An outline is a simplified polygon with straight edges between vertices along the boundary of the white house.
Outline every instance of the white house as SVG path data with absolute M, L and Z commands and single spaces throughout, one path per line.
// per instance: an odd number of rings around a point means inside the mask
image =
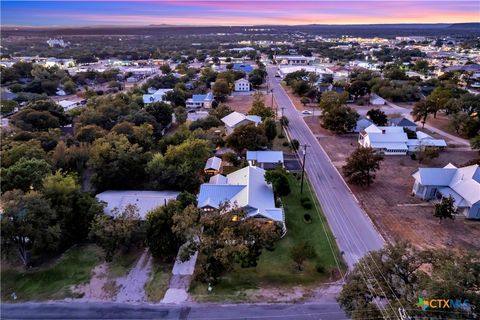
M 225 125 L 225 130 L 227 134 L 231 134 L 234 130 L 235 128 L 251 123 L 255 123 L 255 125 L 257 125 L 262 122 L 261 121 L 261 117 L 260 116 L 252 115 L 246 115 L 235 111 L 222 118 L 221 120 Z
M 368 127 L 374 123 L 370 120 L 364 117 L 361 117 L 357 120 L 355 128 L 352 130 L 356 133 L 358 133 L 364 130 Z
M 105 214 L 111 215 L 116 207 L 120 212 L 125 209 L 127 205 L 134 205 L 138 208 L 138 212 L 141 220 L 145 220 L 147 213 L 156 208 L 167 204 L 171 200 L 175 200 L 180 193 L 179 191 L 119 191 L 111 190 L 109 191 L 105 191 L 96 195 L 97 199 L 106 203 L 106 207 L 104 209 Z
M 279 166 L 283 167 L 284 163 L 283 151 L 247 151 L 246 155 L 246 159 L 251 166 L 255 166 L 259 167 L 263 169 L 274 169 Z
M 57 103 L 66 111 L 73 109 L 81 105 L 81 101 L 74 101 L 66 100 L 62 100 Z
M 451 196 L 454 200 L 454 205 L 462 215 L 470 219 L 480 219 L 480 167 L 476 165 L 458 168 L 450 163 L 443 168 L 418 168 L 412 175 L 415 180 L 412 191 L 414 195 L 425 200 L 440 199 Z
M 154 92 L 150 94 L 144 94 L 143 97 L 143 102 L 144 104 L 148 104 L 156 102 L 167 102 L 166 98 L 166 94 L 171 91 L 173 91 L 173 89 L 159 89 Z M 149 90 L 150 93 L 152 91 L 150 87 Z
M 234 91 L 237 92 L 246 92 L 250 91 L 250 83 L 247 79 L 241 78 L 243 79 L 239 79 L 234 82 Z
M 385 105 L 386 101 L 381 97 L 375 94 L 372 94 L 370 98 L 370 104 L 375 105 Z
M 192 98 L 187 99 L 186 103 L 186 107 L 195 109 L 202 108 L 210 108 L 214 99 L 212 92 L 202 95 L 193 95 Z
M 373 124 L 360 132 L 358 142 L 362 147 L 370 147 L 377 151 L 384 153 L 386 155 L 405 155 L 409 152 L 417 151 L 419 148 L 428 147 L 433 147 L 442 148 L 446 147 L 446 142 L 442 139 L 435 139 L 427 134 L 420 131 L 416 133 L 417 137 L 416 139 L 408 139 L 407 135 L 404 131 L 403 127 L 391 126 L 377 126 Z
M 54 66 L 64 69 L 75 66 L 75 60 L 71 59 L 62 59 L 52 58 L 48 58 L 45 62 L 44 66 L 47 67 L 54 67 Z
M 285 216 L 282 208 L 276 208 L 272 185 L 265 182 L 265 170 L 261 168 L 252 166 L 248 166 L 224 176 L 222 175 L 216 175 L 211 178 L 209 183 L 205 183 L 200 186 L 200 191 L 198 195 L 198 207 L 207 212 L 213 209 L 217 209 L 223 204 L 227 202 L 231 205 L 236 205 L 241 208 L 245 209 L 247 218 L 254 218 L 263 219 L 277 223 L 281 225 L 284 231 L 286 230 L 285 221 Z
M 301 65 L 307 65 L 313 63 L 315 59 L 314 57 L 306 57 L 302 55 L 274 55 L 274 57 L 273 57 L 277 64 Z

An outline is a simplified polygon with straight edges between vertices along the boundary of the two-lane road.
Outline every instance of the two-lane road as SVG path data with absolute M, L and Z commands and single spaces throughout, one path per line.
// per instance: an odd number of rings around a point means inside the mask
M 347 319 L 345 314 L 336 302 L 326 302 L 311 304 L 244 304 L 232 305 L 210 304 L 194 304 L 177 306 L 167 305 L 152 305 L 144 304 L 140 305 L 107 303 L 103 302 L 93 303 L 64 302 L 39 304 L 35 303 L 11 304 L 1 304 L 1 319 L 197 319 L 214 320 L 226 319 L 230 320 L 241 319 L 309 320 L 316 319 L 334 320 Z
M 370 251 L 381 249 L 384 245 L 384 240 L 372 224 L 369 218 L 361 208 L 345 183 L 342 177 L 333 165 L 325 152 L 294 106 L 287 94 L 280 84 L 280 79 L 275 77 L 276 67 L 267 67 L 270 88 L 273 88 L 274 96 L 279 107 L 283 108 L 283 113 L 289 120 L 288 132 L 292 139 L 297 139 L 301 145 L 308 144 L 305 169 L 315 192 L 318 198 L 338 245 L 350 270 L 356 262 Z

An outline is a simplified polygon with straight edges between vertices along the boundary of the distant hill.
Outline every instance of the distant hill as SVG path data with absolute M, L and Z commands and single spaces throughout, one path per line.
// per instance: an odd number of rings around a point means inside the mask
M 480 23 L 455 23 L 450 25 L 449 28 L 454 28 L 471 29 L 475 29 L 480 32 Z

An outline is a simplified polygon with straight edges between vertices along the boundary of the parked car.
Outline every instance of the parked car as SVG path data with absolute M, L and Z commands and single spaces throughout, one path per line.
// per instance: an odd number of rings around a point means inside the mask
M 313 112 L 308 110 L 304 110 L 303 109 L 302 114 L 307 115 L 312 115 L 313 113 Z

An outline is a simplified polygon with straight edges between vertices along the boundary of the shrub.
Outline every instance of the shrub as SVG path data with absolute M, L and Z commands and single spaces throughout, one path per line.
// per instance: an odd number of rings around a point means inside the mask
M 292 143 L 292 147 L 294 150 L 298 150 L 300 144 L 298 140 L 294 139 L 293 139 L 291 143 Z
M 286 138 L 285 137 L 281 132 L 278 136 L 279 140 L 280 139 Z
M 416 154 L 414 153 L 413 152 L 410 156 L 412 160 L 416 160 Z
M 312 222 L 312 218 L 310 214 L 306 213 L 305 213 L 303 217 L 304 218 L 304 222 L 306 223 L 310 223 Z
M 302 197 L 300 200 L 301 204 L 303 208 L 308 210 L 312 208 L 312 204 L 310 199 L 306 197 Z
M 325 273 L 325 268 L 321 263 L 317 263 L 315 268 L 318 273 Z
M 285 147 L 288 147 L 289 146 L 289 142 L 287 141 L 286 141 L 281 144 Z

